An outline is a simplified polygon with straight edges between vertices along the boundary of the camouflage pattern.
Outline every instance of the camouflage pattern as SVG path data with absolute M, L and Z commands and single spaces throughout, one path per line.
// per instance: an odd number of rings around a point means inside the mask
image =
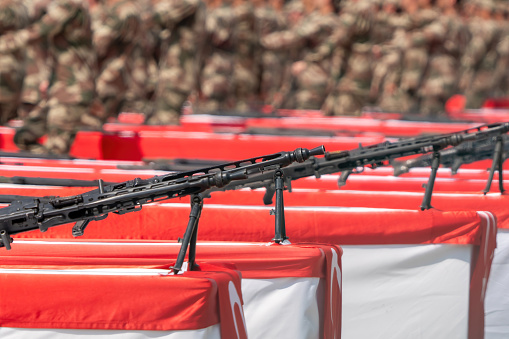
M 161 54 L 159 64 L 159 74 L 154 113 L 147 117 L 146 124 L 178 124 L 181 113 L 182 106 L 196 87 L 196 80 L 197 70 L 200 54 L 201 39 L 203 35 L 204 15 L 203 3 L 198 0 L 175 0 L 173 1 L 159 1 L 154 8 L 154 15 L 156 22 L 163 28 L 160 34 L 161 40 Z
M 234 21 L 235 17 L 229 7 L 224 4 L 214 4 L 208 3 L 207 15 L 205 25 L 205 40 L 207 43 L 204 48 L 203 56 L 204 56 L 203 64 L 200 75 L 200 86 L 199 102 L 197 106 L 198 111 L 207 112 L 225 110 L 231 110 L 235 104 L 232 101 L 233 84 L 232 80 L 234 69 Z
M 18 117 L 22 119 L 26 118 L 28 114 L 43 98 L 43 94 L 40 89 L 41 83 L 49 81 L 48 52 L 47 54 L 48 47 L 45 40 L 37 40 L 25 46 L 26 56 L 25 75 L 22 92 L 21 101 L 21 105 L 18 110 Z M 49 4 L 50 0 L 24 0 L 28 10 L 30 23 L 38 21 L 46 12 L 46 8 Z
M 4 53 L 0 53 L 0 124 L 4 124 L 17 116 L 17 111 L 20 103 L 25 69 L 26 54 L 23 45 Z M 15 32 L 23 28 L 28 25 L 28 11 L 22 0 L 0 0 L 0 35 Z
M 233 39 L 234 43 L 233 87 L 231 95 L 233 96 L 232 101 L 236 103 L 234 109 L 239 112 L 248 111 L 253 104 L 257 101 L 257 97 L 259 85 L 259 64 L 258 60 L 260 56 L 258 42 L 258 38 L 255 26 L 256 22 L 254 6 L 247 0 L 242 0 L 235 3 L 232 9 L 234 18 L 233 19 L 235 26 Z
M 366 1 L 362 1 L 353 5 L 343 12 L 340 17 L 340 29 L 336 30 L 328 43 L 337 48 L 341 53 L 340 57 L 342 59 L 338 66 L 339 68 L 332 73 L 338 78 L 334 83 L 333 88 L 324 105 L 323 110 L 326 115 L 359 115 L 363 106 L 369 99 L 373 70 L 374 59 L 372 38 L 376 16 L 376 7 L 374 3 Z
M 30 132 L 35 129 L 30 125 L 33 119 L 29 115 L 23 128 L 16 132 L 21 136 L 14 139 L 23 142 L 22 134 L 33 134 L 41 136 L 51 131 L 46 140 L 46 145 L 51 145 L 45 151 L 61 154 L 67 153 L 77 130 L 86 126 L 100 129 L 103 112 L 95 102 L 95 95 L 96 57 L 92 48 L 91 20 L 87 5 L 81 0 L 53 0 L 47 9 L 47 13 L 36 23 L 25 30 L 19 31 L 12 35 L 7 35 L 0 38 L 0 50 L 9 50 L 15 47 L 40 39 L 46 40 L 51 68 L 49 87 L 47 91 L 48 101 L 38 107 L 45 107 L 46 114 L 39 114 L 37 119 L 49 118 L 43 123 L 36 123 L 36 133 Z M 16 143 L 20 148 L 27 149 L 26 145 Z M 72 114 L 79 110 L 81 114 Z
M 444 107 L 448 98 L 457 93 L 457 76 L 459 69 L 459 58 L 466 46 L 466 28 L 458 16 L 454 15 L 441 15 L 435 22 L 427 27 L 424 33 L 428 40 L 429 52 L 429 60 L 427 69 L 421 87 L 417 93 L 420 98 L 421 114 L 428 116 L 436 116 L 445 114 Z
M 471 108 L 479 108 L 483 105 L 484 100 L 492 95 L 492 84 L 493 70 L 496 69 L 498 59 L 497 46 L 500 41 L 500 35 L 501 31 L 497 25 L 497 23 L 487 16 L 491 11 L 490 7 L 486 8 L 484 3 L 477 9 L 481 14 L 485 12 L 485 17 L 474 20 L 468 27 L 471 33 L 471 39 L 461 60 L 461 73 L 460 88 L 466 96 L 467 100 L 466 107 Z
M 276 51 L 260 48 L 259 66 L 260 70 L 260 100 L 266 104 L 277 107 L 281 105 L 281 98 L 277 95 L 284 85 L 285 76 L 288 70 L 286 66 L 289 55 L 289 51 Z M 269 5 L 265 5 L 256 9 L 255 12 L 257 33 L 260 40 L 271 33 L 285 30 L 288 26 L 286 18 L 283 12 L 279 9 Z
M 93 41 L 94 49 L 97 53 L 99 72 L 96 82 L 97 95 L 104 107 L 107 117 L 115 117 L 120 111 L 126 92 L 133 81 L 132 76 L 133 72 L 134 56 L 133 52 L 144 35 L 141 15 L 142 11 L 136 0 L 109 0 L 94 9 L 93 32 L 94 32 Z
M 405 42 L 400 84 L 400 93 L 403 97 L 410 113 L 418 113 L 420 110 L 420 103 L 418 93 L 424 81 L 425 74 L 428 68 L 430 52 L 430 40 L 427 39 L 427 32 L 433 32 L 434 26 L 432 26 L 438 15 L 437 11 L 433 10 L 421 10 L 417 12 L 409 14 L 410 28 L 406 35 Z
M 405 112 L 409 110 L 408 102 L 404 100 L 405 96 L 402 92 L 400 88 L 402 73 L 402 64 L 405 47 L 402 43 L 406 38 L 406 32 L 410 26 L 409 16 L 404 13 L 400 14 L 381 11 L 377 18 L 377 25 L 385 21 L 392 29 L 392 33 L 390 36 L 387 31 L 386 41 L 382 41 L 378 46 L 380 55 L 375 65 L 370 90 L 370 101 L 382 110 L 392 112 Z
M 338 19 L 336 14 L 332 13 L 323 14 L 315 10 L 303 18 L 301 22 L 292 29 L 280 32 L 275 32 L 264 37 L 261 40 L 262 45 L 267 49 L 274 50 L 282 50 L 294 48 L 299 50 L 301 54 L 297 62 L 292 65 L 292 84 L 293 90 L 290 94 L 290 98 L 286 100 L 287 104 L 284 108 L 307 109 L 320 109 L 323 104 L 328 92 L 329 86 L 329 78 L 332 67 L 332 62 L 330 54 L 322 54 L 317 50 L 324 45 L 328 39 L 338 26 Z

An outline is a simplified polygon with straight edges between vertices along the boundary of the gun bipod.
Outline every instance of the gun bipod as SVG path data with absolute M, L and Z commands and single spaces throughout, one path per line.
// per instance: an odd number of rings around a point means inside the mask
M 191 210 L 187 227 L 185 232 L 184 237 L 181 241 L 182 244 L 178 255 L 177 260 L 174 266 L 170 267 L 176 275 L 181 270 L 184 262 L 188 247 L 189 247 L 188 265 L 188 269 L 192 270 L 197 267 L 196 262 L 196 247 L 198 227 L 199 220 L 203 206 L 203 198 L 201 194 L 193 194 L 191 197 Z
M 431 200 L 435 181 L 437 172 L 440 165 L 440 151 L 434 151 L 432 160 L 430 177 L 427 184 L 424 184 L 425 189 L 426 188 L 422 203 L 420 207 L 421 210 L 426 210 L 431 208 Z
M 495 171 L 499 171 L 499 189 L 502 194 L 504 192 L 503 181 L 503 164 L 504 160 L 503 158 L 504 142 L 503 137 L 500 135 L 495 137 L 495 143 L 496 141 L 495 148 L 493 158 L 492 166 L 489 170 L 489 176 L 487 184 L 483 192 L 486 195 L 490 190 L 491 186 L 494 176 Z
M 275 205 L 275 209 L 271 210 L 271 215 L 275 215 L 275 237 L 272 239 L 275 243 L 280 244 L 287 240 L 285 224 L 284 205 L 283 195 L 284 185 L 284 176 L 283 171 L 277 170 L 274 174 L 275 194 L 276 200 Z

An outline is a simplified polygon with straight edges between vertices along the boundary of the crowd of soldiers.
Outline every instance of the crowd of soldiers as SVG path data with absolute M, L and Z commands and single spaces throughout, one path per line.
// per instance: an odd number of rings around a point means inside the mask
M 268 105 L 274 108 L 321 109 L 327 115 L 358 115 L 364 106 L 374 106 L 384 111 L 413 113 L 431 117 L 443 114 L 446 100 L 456 93 L 467 97 L 467 107 L 478 108 L 487 97 L 509 97 L 509 2 L 488 0 L 216 0 L 0 0 L 0 124 L 15 118 L 24 119 L 24 126 L 15 134 L 15 142 L 22 149 L 43 153 L 67 153 L 77 130 L 85 128 L 99 129 L 106 120 L 124 111 L 145 113 L 147 124 L 178 124 L 183 105 L 190 102 L 195 112 L 247 112 Z M 38 144 L 42 135 L 48 135 L 45 145 Z

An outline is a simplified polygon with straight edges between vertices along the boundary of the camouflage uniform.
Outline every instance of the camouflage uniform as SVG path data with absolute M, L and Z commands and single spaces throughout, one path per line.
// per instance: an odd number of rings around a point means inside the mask
M 500 41 L 496 47 L 497 57 L 498 55 L 496 67 L 493 73 L 492 90 L 493 97 L 509 97 L 509 23 L 507 20 L 509 9 L 509 3 L 506 2 L 497 4 L 496 12 L 498 17 L 497 20 L 497 24 L 500 30 Z
M 68 152 L 78 129 L 88 126 L 100 129 L 101 123 L 100 116 L 103 112 L 94 105 L 95 94 L 96 58 L 92 48 L 91 21 L 87 6 L 82 0 L 56 0 L 51 3 L 46 14 L 35 24 L 28 29 L 19 31 L 14 34 L 7 34 L 0 37 L 0 51 L 10 50 L 42 38 L 47 40 L 51 72 L 47 101 L 29 114 L 22 129 L 17 131 L 14 140 L 18 147 L 39 152 L 50 152 L 58 154 L 64 154 Z M 43 149 L 38 143 L 38 139 L 46 133 L 48 135 Z
M 142 27 L 141 9 L 136 0 L 109 0 L 93 12 L 93 39 L 94 49 L 97 53 L 99 72 L 96 82 L 97 94 L 104 107 L 107 117 L 116 117 L 119 112 L 132 79 L 131 75 L 133 70 L 133 53 L 136 45 L 143 36 Z
M 403 57 L 399 93 L 407 108 L 410 113 L 420 113 L 420 105 L 418 93 L 423 83 L 429 60 L 430 47 L 427 43 L 425 32 L 428 26 L 432 25 L 439 14 L 434 10 L 421 10 L 417 12 L 409 15 L 410 25 L 410 29 L 405 35 L 403 48 Z
M 25 52 L 23 46 L 0 54 L 0 124 L 5 124 L 11 119 L 17 117 L 17 110 L 20 103 L 20 99 L 25 71 Z M 0 35 L 10 32 L 14 32 L 25 27 L 28 23 L 28 11 L 22 1 L 18 0 L 0 0 Z
M 372 52 L 373 48 L 372 36 L 373 32 L 373 26 L 375 22 L 374 8 L 374 4 L 367 1 L 363 1 L 351 6 L 340 15 L 340 27 L 330 39 L 329 44 L 337 49 L 336 53 L 339 53 L 336 69 L 333 73 L 334 86 L 323 107 L 325 115 L 356 115 L 360 114 L 362 107 L 368 102 L 373 74 L 373 67 L 374 57 Z
M 233 88 L 232 95 L 235 97 L 231 100 L 235 102 L 235 110 L 238 112 L 248 111 L 253 104 L 258 100 L 259 76 L 259 64 L 258 60 L 260 55 L 258 45 L 258 38 L 255 29 L 255 9 L 250 3 L 245 0 L 243 2 L 233 7 L 233 11 L 235 27 L 233 39 L 234 43 Z
M 471 108 L 480 108 L 486 99 L 492 95 L 493 87 L 493 72 L 496 68 L 498 59 L 497 46 L 500 41 L 500 30 L 496 22 L 490 19 L 485 19 L 481 20 L 473 20 L 469 27 L 471 34 L 471 39 L 461 60 L 461 71 L 460 89 L 465 93 L 467 101 L 466 107 Z M 485 10 L 490 9 L 490 3 L 481 3 L 481 9 Z M 488 6 L 488 8 L 482 8 L 482 6 Z
M 290 30 L 269 34 L 261 39 L 262 44 L 266 49 L 275 50 L 287 50 L 293 48 L 298 49 L 302 52 L 298 59 L 303 68 L 296 73 L 292 75 L 292 84 L 293 89 L 284 108 L 304 109 L 320 109 L 323 104 L 329 89 L 329 79 L 332 67 L 332 62 L 330 53 L 322 54 L 317 50 L 323 46 L 338 26 L 338 19 L 335 13 L 322 14 L 317 11 L 313 12 L 305 16 L 300 23 Z
M 171 1 L 159 1 L 154 8 L 155 21 L 163 28 L 161 32 L 161 55 L 159 63 L 159 75 L 156 95 L 155 112 L 147 117 L 146 124 L 178 124 L 182 106 L 196 86 L 197 65 L 199 61 L 204 20 L 203 15 L 203 3 L 198 0 L 175 0 Z
M 408 29 L 410 24 L 409 17 L 404 14 L 399 14 L 395 13 L 390 15 L 382 12 L 377 19 L 378 26 L 382 22 L 386 22 L 387 26 L 393 29 L 389 41 L 382 42 L 380 46 L 381 56 L 379 60 L 376 64 L 373 71 L 373 78 L 370 89 L 370 100 L 376 104 L 382 111 L 391 112 L 406 112 L 409 108 L 401 92 L 400 87 L 402 72 L 402 64 L 404 48 L 401 43 L 405 38 L 405 33 Z M 389 32 L 387 32 L 387 38 L 389 38 Z
M 49 78 L 48 55 L 47 51 L 48 47 L 44 40 L 39 40 L 25 46 L 26 54 L 26 65 L 25 69 L 26 73 L 24 79 L 21 100 L 21 105 L 18 110 L 18 116 L 22 119 L 26 118 L 29 112 L 35 108 L 43 98 L 40 88 L 41 83 L 47 82 Z M 26 5 L 29 13 L 30 22 L 33 23 L 39 20 L 46 12 L 46 8 L 51 0 L 25 0 Z
M 457 93 L 457 74 L 459 70 L 459 58 L 463 51 L 466 45 L 466 37 L 465 28 L 460 19 L 453 15 L 441 15 L 436 21 L 425 29 L 423 36 L 426 36 L 427 44 L 429 47 L 429 60 L 427 69 L 421 87 L 418 91 L 418 95 L 420 98 L 420 113 L 428 116 L 436 116 L 444 113 L 445 104 L 448 98 Z
M 212 7 L 207 10 L 205 29 L 205 39 L 203 67 L 201 68 L 200 79 L 200 92 L 199 97 L 198 110 L 207 112 L 232 109 L 234 105 L 232 101 L 233 82 L 231 80 L 233 76 L 234 66 L 234 35 L 234 16 L 230 8 L 224 4 L 217 7 Z
M 277 94 L 283 85 L 283 81 L 286 71 L 286 60 L 289 58 L 288 51 L 277 51 L 261 49 L 261 55 L 259 59 L 260 65 L 260 96 L 262 101 L 266 104 L 280 107 L 280 103 L 276 102 L 279 99 Z M 269 5 L 255 9 L 256 25 L 259 38 L 262 38 L 273 32 L 284 31 L 287 27 L 287 22 L 282 12 L 279 12 Z

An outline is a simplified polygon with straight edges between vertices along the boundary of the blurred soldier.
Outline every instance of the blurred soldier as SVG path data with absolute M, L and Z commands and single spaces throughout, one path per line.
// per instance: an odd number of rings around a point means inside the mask
M 24 46 L 21 46 L 5 52 L 0 52 L 0 124 L 4 125 L 6 123 L 17 116 L 17 112 L 20 101 L 24 75 L 25 73 L 25 53 Z M 27 9 L 21 0 L 0 0 L 0 35 L 17 31 L 28 25 L 28 13 Z
M 94 49 L 97 53 L 99 72 L 96 82 L 97 94 L 105 109 L 106 117 L 116 117 L 120 112 L 121 106 L 125 99 L 125 95 L 132 81 L 133 63 L 133 53 L 137 44 L 144 35 L 142 31 L 142 20 L 141 16 L 142 10 L 136 0 L 108 0 L 94 9 L 93 40 Z
M 48 152 L 59 154 L 64 154 L 68 152 L 78 130 L 85 127 L 101 128 L 101 122 L 100 115 L 104 113 L 94 105 L 95 94 L 96 58 L 92 48 L 92 42 L 91 21 L 87 4 L 80 0 L 53 0 L 46 13 L 38 22 L 27 29 L 19 31 L 14 34 L 7 34 L 0 37 L 0 52 L 13 49 L 40 39 L 46 39 L 49 48 L 48 53 L 51 66 L 51 73 L 47 95 L 47 103 L 39 105 L 36 109 L 31 112 L 25 121 L 24 127 L 18 130 L 14 138 L 15 143 L 22 149 L 43 153 Z M 47 133 L 47 137 L 44 147 L 38 143 L 38 139 Z
M 477 20 L 471 20 L 469 27 L 471 34 L 471 39 L 462 58 L 461 63 L 462 72 L 461 73 L 460 88 L 465 94 L 467 100 L 466 107 L 471 108 L 480 108 L 486 99 L 492 95 L 493 85 L 493 72 L 496 68 L 498 59 L 497 46 L 500 40 L 500 35 L 501 31 L 494 20 L 491 17 L 493 9 L 493 3 L 488 0 L 477 0 L 475 14 Z
M 400 84 L 402 72 L 402 64 L 404 49 L 402 43 L 406 38 L 406 32 L 410 26 L 410 17 L 405 13 L 399 13 L 399 1 L 387 1 L 382 5 L 382 10 L 377 17 L 375 26 L 380 27 L 384 22 L 388 25 L 385 29 L 387 33 L 386 37 L 389 38 L 389 32 L 393 31 L 389 39 L 379 45 L 381 56 L 375 66 L 370 91 L 370 100 L 376 104 L 382 110 L 388 112 L 406 112 L 409 108 L 400 89 Z
M 299 109 L 320 109 L 323 104 L 328 92 L 329 80 L 331 69 L 331 55 L 327 53 L 316 57 L 318 48 L 322 47 L 338 26 L 339 22 L 331 2 L 327 0 L 316 2 L 309 0 L 303 1 L 305 16 L 300 23 L 290 30 L 270 34 L 261 39 L 262 46 L 271 50 L 287 50 L 291 48 L 298 48 L 301 52 L 299 60 L 293 63 L 291 70 L 292 76 L 292 85 L 294 89 L 285 107 Z
M 345 8 L 340 17 L 340 28 L 335 31 L 328 44 L 336 48 L 339 54 L 336 70 L 332 72 L 334 86 L 323 107 L 324 113 L 328 115 L 359 115 L 363 106 L 368 102 L 373 74 L 373 65 L 374 59 L 372 38 L 376 14 L 377 4 L 369 1 L 360 1 Z
M 159 52 L 158 48 L 160 40 L 159 39 L 160 28 L 153 20 L 153 7 L 150 0 L 136 0 L 137 5 L 140 9 L 141 25 L 141 32 L 134 44 L 130 60 L 131 60 L 129 81 L 121 111 L 128 112 L 148 113 L 153 111 L 155 91 L 157 86 Z
M 429 51 L 429 60 L 427 69 L 421 87 L 417 92 L 420 98 L 421 114 L 428 116 L 436 116 L 444 114 L 445 104 L 448 98 L 457 93 L 457 76 L 459 69 L 459 59 L 466 47 L 467 41 L 467 36 L 466 29 L 456 9 L 456 0 L 438 0 L 437 5 L 442 13 L 434 22 L 424 29 L 423 36 L 418 38 L 421 40 L 420 44 L 427 44 Z
M 158 1 L 154 8 L 154 20 L 162 27 L 161 36 L 161 53 L 159 63 L 159 76 L 156 94 L 155 111 L 147 116 L 146 123 L 154 125 L 169 124 L 174 125 L 179 123 L 182 106 L 196 87 L 197 71 L 202 43 L 200 42 L 203 37 L 204 13 L 203 3 L 199 0 L 174 0 L 170 1 Z
M 493 71 L 492 90 L 492 95 L 495 97 L 509 97 L 509 22 L 507 21 L 509 8 L 509 3 L 505 2 L 496 3 L 495 12 L 495 18 L 500 31 L 499 35 L 500 37 L 500 42 L 496 45 L 497 59 L 496 69 Z
M 233 84 L 232 80 L 234 69 L 234 16 L 229 4 L 226 0 L 209 0 L 207 3 L 207 12 L 205 28 L 205 44 L 203 53 L 204 57 L 200 75 L 200 89 L 198 110 L 208 112 L 223 110 L 231 110 L 234 106 L 234 102 L 232 102 Z
M 250 0 L 235 0 L 232 8 L 234 15 L 235 28 L 233 40 L 235 41 L 234 46 L 233 94 L 235 104 L 234 111 L 241 112 L 249 111 L 253 105 L 258 101 L 258 94 L 260 74 L 258 58 L 260 57 L 257 32 L 255 30 L 255 9 Z
M 40 89 L 41 83 L 47 83 L 49 78 L 48 52 L 48 48 L 45 40 L 39 40 L 25 46 L 26 54 L 26 72 L 23 84 L 23 88 L 21 100 L 21 105 L 18 110 L 18 114 L 19 118 L 23 119 L 27 117 L 29 112 L 33 110 L 43 99 Z M 46 8 L 52 0 L 25 0 L 29 15 L 29 19 L 31 24 L 39 20 L 46 12 Z
M 286 70 L 286 61 L 289 57 L 288 51 L 275 51 L 261 48 L 259 61 L 260 63 L 260 94 L 261 100 L 265 103 L 276 107 L 280 106 L 281 97 L 277 94 L 283 86 L 283 81 Z M 256 24 L 259 39 L 261 39 L 271 33 L 285 30 L 287 27 L 287 21 L 283 12 L 283 0 L 271 0 L 261 4 L 255 9 Z
M 413 0 L 402 0 L 401 5 L 406 14 L 410 22 L 410 26 L 401 42 L 401 46 L 403 53 L 403 61 L 401 67 L 401 75 L 400 86 L 398 91 L 405 106 L 410 113 L 420 113 L 420 105 L 418 93 L 423 83 L 426 71 L 428 67 L 430 47 L 427 32 L 431 32 L 434 30 L 428 27 L 433 24 L 438 16 L 437 11 L 429 7 L 427 2 L 421 2 L 421 8 L 419 8 L 419 4 Z

